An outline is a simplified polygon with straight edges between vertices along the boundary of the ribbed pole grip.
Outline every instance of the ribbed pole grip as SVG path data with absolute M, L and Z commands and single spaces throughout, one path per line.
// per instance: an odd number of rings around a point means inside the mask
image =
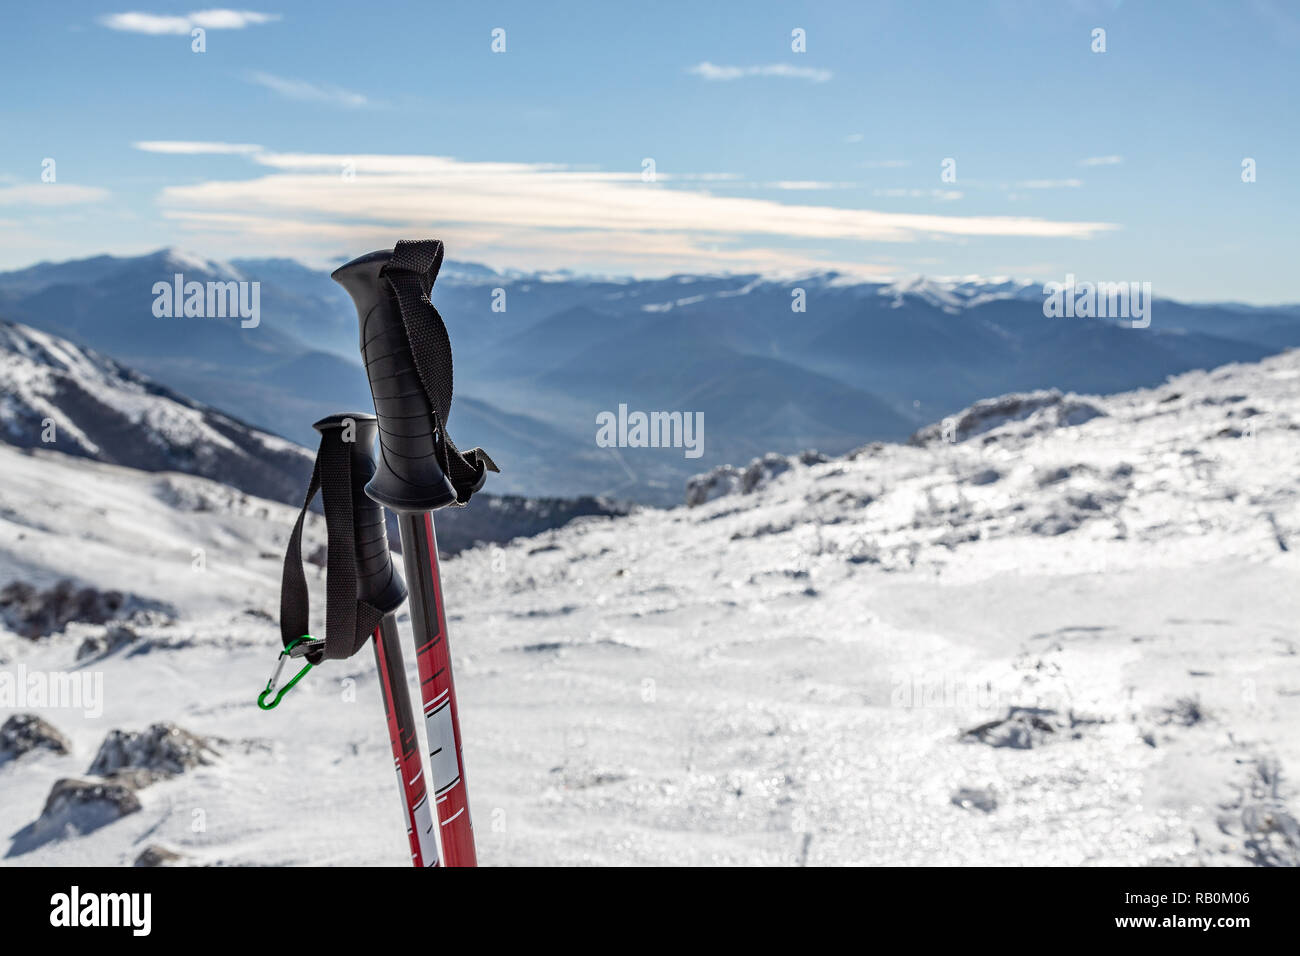
M 418 373 L 391 282 L 380 273 L 391 257 L 391 250 L 365 255 L 337 269 L 331 276 L 349 292 L 359 313 L 360 345 L 378 421 L 379 455 L 375 475 L 366 488 L 368 495 L 396 513 L 417 513 L 441 508 L 456 501 L 455 491 L 440 467 L 435 450 L 434 418 L 429 400 Z
M 368 496 L 365 489 L 376 471 L 373 450 L 378 430 L 376 417 L 365 413 L 347 413 L 330 416 L 315 423 L 313 427 L 322 434 L 322 444 L 335 441 L 347 443 L 350 457 L 351 494 L 357 574 L 358 599 L 385 613 L 395 610 L 406 598 L 406 589 L 392 562 L 382 506 Z

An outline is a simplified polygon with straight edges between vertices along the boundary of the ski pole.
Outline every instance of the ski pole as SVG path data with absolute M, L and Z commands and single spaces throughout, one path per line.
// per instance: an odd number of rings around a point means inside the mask
M 372 641 L 394 762 L 411 851 L 413 865 L 420 867 L 439 866 L 439 854 L 428 799 L 426 779 L 394 610 L 385 614 L 373 633 Z M 379 597 L 383 606 L 390 606 L 397 593 L 406 594 L 392 568 L 383 508 L 365 494 L 365 486 L 375 473 L 373 451 L 377 434 L 377 421 L 374 415 L 358 413 L 327 418 L 314 426 L 323 431 L 333 428 L 351 429 L 350 436 L 343 434 L 350 447 L 351 500 L 359 601 Z
M 373 644 L 394 761 L 410 845 L 412 862 L 415 867 L 433 867 L 439 865 L 438 846 L 428 799 L 423 763 L 419 750 L 415 719 L 401 651 L 400 638 L 394 615 L 388 613 L 374 633 Z
M 443 863 L 449 866 L 475 866 L 477 862 L 466 783 L 457 701 L 439 572 L 432 510 L 466 502 L 496 466 L 480 448 L 459 452 L 446 431 L 452 396 L 451 348 L 446 328 L 429 298 L 443 255 L 442 243 L 436 240 L 398 243 L 395 249 L 362 256 L 336 270 L 332 277 L 347 289 L 359 312 L 361 349 L 378 418 L 380 454 L 375 476 L 366 486 L 366 494 L 398 515 L 430 759 L 431 778 L 437 805 Z
M 443 853 L 448 866 L 477 866 L 476 852 L 468 802 L 458 709 L 438 564 L 438 553 L 432 513 L 403 514 L 398 517 L 404 564 L 410 593 L 410 614 L 416 646 L 417 660 L 429 750 L 430 770 L 438 812 Z
M 317 663 L 326 658 L 344 658 L 356 653 L 367 639 L 372 643 L 413 865 L 439 866 L 439 856 L 395 615 L 407 591 L 393 569 L 382 507 L 367 496 L 363 488 L 376 472 L 372 454 L 378 427 L 374 415 L 354 413 L 329 416 L 313 425 L 322 436 L 310 486 L 287 549 L 281 599 L 281 630 L 286 643 L 273 676 L 258 702 L 265 710 L 276 706 L 287 691 Z M 288 635 L 307 629 L 310 602 L 301 563 L 301 530 L 307 509 L 318 487 L 322 493 L 328 535 L 326 640 L 317 640 L 306 634 L 291 639 Z M 267 705 L 264 701 L 274 690 L 287 656 L 306 656 L 309 662 Z

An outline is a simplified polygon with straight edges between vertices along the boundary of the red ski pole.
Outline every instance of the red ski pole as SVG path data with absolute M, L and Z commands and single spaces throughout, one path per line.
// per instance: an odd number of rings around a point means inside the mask
M 443 855 L 446 866 L 477 866 L 477 858 L 467 792 L 458 709 L 438 564 L 438 553 L 432 513 L 399 515 L 399 529 L 401 538 L 428 745 L 431 776 Z
M 379 430 L 375 416 L 353 413 L 330 416 L 313 425 L 323 435 L 306 498 L 288 542 L 281 593 L 281 636 L 285 647 L 257 704 L 265 710 L 276 708 L 285 694 L 314 666 L 312 660 L 351 657 L 368 641 L 372 644 L 413 865 L 421 867 L 439 865 L 440 856 L 418 741 L 418 733 L 394 614 L 408 593 L 392 565 L 383 507 L 366 495 L 366 486 L 376 472 L 372 451 Z M 328 540 L 326 638 L 320 641 L 305 633 L 310 620 L 310 596 L 302 566 L 301 536 L 308 509 L 318 489 L 322 497 Z M 288 657 L 306 657 L 308 662 L 283 688 L 277 685 Z
M 443 256 L 443 245 L 439 240 L 399 241 L 395 248 L 363 255 L 336 270 L 331 276 L 348 291 L 358 311 L 361 350 L 378 419 L 379 453 L 375 476 L 365 485 L 365 494 L 398 516 L 428 742 L 442 860 L 446 866 L 477 866 L 464 769 L 458 711 L 438 566 L 438 553 L 431 512 L 442 507 L 466 504 L 496 466 L 480 448 L 461 453 L 446 431 L 452 403 L 452 356 L 446 326 L 429 299 Z
M 417 867 L 435 867 L 439 865 L 438 843 L 428 800 L 427 787 L 422 760 L 419 751 L 415 719 L 401 649 L 398 630 L 393 614 L 385 616 L 374 634 L 373 643 L 392 750 L 404 812 L 413 865 Z

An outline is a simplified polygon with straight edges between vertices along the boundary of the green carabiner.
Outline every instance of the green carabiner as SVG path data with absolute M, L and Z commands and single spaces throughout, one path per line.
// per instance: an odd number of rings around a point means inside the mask
M 285 694 L 312 668 L 313 664 L 309 662 L 290 680 L 280 689 L 274 698 L 269 704 L 265 702 L 268 695 L 275 691 L 277 682 L 283 669 L 285 661 L 294 647 L 305 641 L 312 640 L 311 635 L 303 635 L 293 641 L 280 652 L 275 669 L 264 690 L 257 699 L 258 706 L 264 710 L 270 710 L 277 706 Z

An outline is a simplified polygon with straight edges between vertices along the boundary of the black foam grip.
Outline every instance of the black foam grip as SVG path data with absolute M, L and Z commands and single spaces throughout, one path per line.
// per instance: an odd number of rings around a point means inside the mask
M 383 507 L 368 496 L 365 488 L 376 472 L 373 450 L 377 433 L 376 417 L 366 414 L 354 413 L 333 416 L 315 424 L 322 433 L 324 440 L 345 440 L 349 437 L 351 492 L 358 589 L 357 598 L 386 613 L 396 609 L 405 598 L 407 593 L 404 583 L 395 570 L 390 553 Z
M 365 487 L 374 475 L 375 467 L 371 452 L 374 434 L 364 445 L 359 443 L 353 448 L 352 496 L 357 564 L 358 599 L 368 603 L 386 613 L 396 609 L 406 597 L 406 589 L 400 577 L 396 574 L 389 547 L 383 506 L 366 495 Z
M 380 274 L 392 253 L 378 252 L 356 259 L 332 273 L 332 277 L 347 289 L 357 308 L 360 325 L 360 346 L 378 419 L 379 457 L 374 478 L 369 483 L 366 490 L 372 498 L 398 513 L 423 512 L 443 507 L 456 501 L 456 494 L 438 462 L 435 445 L 435 418 L 413 358 L 397 301 L 390 282 Z

